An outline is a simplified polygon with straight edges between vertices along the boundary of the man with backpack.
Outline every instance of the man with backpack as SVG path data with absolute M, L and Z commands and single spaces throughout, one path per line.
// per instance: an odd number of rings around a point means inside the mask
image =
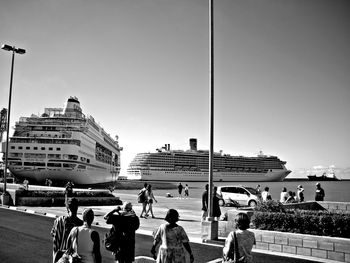
M 142 210 L 140 216 L 140 218 L 146 217 L 146 213 L 147 203 L 146 192 L 148 184 L 146 183 L 144 183 L 144 188 L 141 189 L 138 194 L 138 203 L 142 203 Z M 145 213 L 145 217 L 144 215 Z

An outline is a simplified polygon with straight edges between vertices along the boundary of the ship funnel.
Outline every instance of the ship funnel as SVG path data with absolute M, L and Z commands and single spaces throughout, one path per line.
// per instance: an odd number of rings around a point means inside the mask
M 190 150 L 197 151 L 197 139 L 193 138 L 190 138 L 189 140 L 190 146 Z
M 80 107 L 80 103 L 78 99 L 75 97 L 70 97 L 67 102 L 65 106 L 63 114 L 66 116 L 71 117 L 82 117 L 82 111 Z

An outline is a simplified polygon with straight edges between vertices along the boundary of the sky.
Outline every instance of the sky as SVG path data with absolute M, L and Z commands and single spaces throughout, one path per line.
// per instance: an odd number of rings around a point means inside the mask
M 172 149 L 189 149 L 189 138 L 197 138 L 199 149 L 209 149 L 209 47 L 208 0 L 198 0 L 14 0 L 10 1 L 0 0 L 0 44 L 7 44 L 26 49 L 26 55 L 16 55 L 11 110 L 11 127 L 22 116 L 44 113 L 44 107 L 62 107 L 71 95 L 79 99 L 84 113 L 92 116 L 113 137 L 118 134 L 120 145 L 124 148 L 121 157 L 123 173 L 136 153 L 153 151 L 168 142 Z M 345 168 L 350 166 L 350 1 L 344 0 L 214 0 L 214 150 L 233 155 L 255 156 L 261 151 L 268 155 L 274 155 L 287 162 L 287 168 L 293 171 L 290 177 L 315 166 Z M 9 88 L 11 53 L 0 49 L 0 108 L 7 108 Z

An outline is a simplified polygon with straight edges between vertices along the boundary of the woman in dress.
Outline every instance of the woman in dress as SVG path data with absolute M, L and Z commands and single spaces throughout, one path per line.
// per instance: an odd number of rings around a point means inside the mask
M 145 193 L 148 206 L 148 209 L 146 213 L 146 217 L 151 213 L 152 218 L 156 218 L 155 217 L 153 213 L 153 201 L 157 202 L 157 201 L 154 196 L 152 189 L 152 186 L 149 184 L 146 189 L 147 189 Z
M 235 240 L 234 236 L 236 236 L 238 248 L 238 259 L 241 259 L 245 263 L 253 263 L 253 257 L 251 252 L 254 244 L 255 244 L 255 237 L 254 233 L 248 230 L 250 223 L 250 219 L 246 213 L 238 213 L 236 219 L 235 218 L 236 224 L 236 231 L 231 231 L 226 239 L 225 244 L 223 251 L 223 257 L 225 262 L 230 259 L 232 260 L 234 259 L 235 245 Z
M 170 263 L 174 262 L 179 263 L 186 263 L 186 259 L 184 249 L 185 248 L 190 255 L 190 263 L 194 262 L 194 259 L 187 234 L 183 228 L 177 224 L 179 217 L 177 210 L 173 209 L 169 209 L 166 215 L 165 219 L 168 223 L 161 224 L 158 229 L 154 237 L 154 240 L 151 252 L 156 260 L 157 259 L 156 263 Z M 160 248 L 159 246 L 158 256 L 156 256 L 156 247 L 161 243 Z
M 72 229 L 68 238 L 69 245 L 72 249 L 72 255 L 78 255 L 81 259 L 80 263 L 101 263 L 100 242 L 99 233 L 91 229 L 91 225 L 94 219 L 94 214 L 93 210 L 89 208 L 84 210 L 82 215 L 83 217 L 83 225 L 79 227 L 76 227 Z

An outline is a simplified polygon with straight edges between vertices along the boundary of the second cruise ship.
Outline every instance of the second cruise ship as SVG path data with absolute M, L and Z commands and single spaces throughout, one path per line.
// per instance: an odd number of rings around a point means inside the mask
M 209 161 L 209 151 L 197 150 L 197 139 L 190 139 L 190 149 L 186 151 L 180 150 L 170 150 L 170 145 L 168 144 L 152 153 L 141 153 L 137 154 L 130 164 L 127 171 L 127 178 L 133 180 L 158 181 L 208 181 Z M 282 181 L 291 171 L 287 170 L 285 166 L 286 162 L 282 161 L 277 156 L 269 156 L 261 154 L 256 157 L 233 156 L 221 153 L 214 153 L 213 162 L 213 181 L 218 182 L 253 182 L 276 181 Z

